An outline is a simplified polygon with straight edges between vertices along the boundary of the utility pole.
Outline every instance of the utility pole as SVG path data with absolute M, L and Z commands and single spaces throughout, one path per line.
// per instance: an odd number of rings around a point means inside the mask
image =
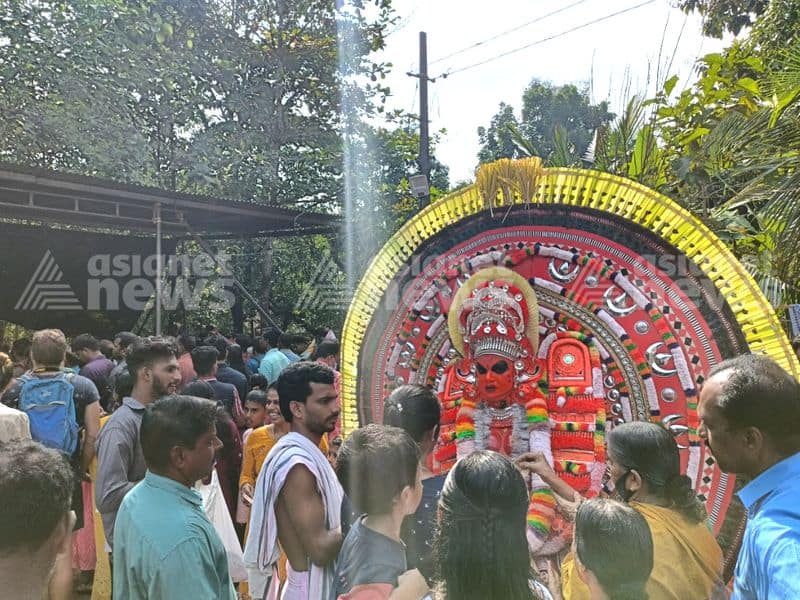
M 428 77 L 427 60 L 427 32 L 419 32 L 419 73 L 408 73 L 409 76 L 419 78 L 420 108 L 420 145 L 418 163 L 421 175 L 425 176 L 428 188 L 426 192 L 419 197 L 420 209 L 424 208 L 430 201 L 430 178 L 429 129 L 428 96 L 428 83 L 436 81 Z
M 428 94 L 427 43 L 427 36 L 426 32 L 420 32 L 419 37 L 419 67 L 420 71 L 419 75 L 420 83 L 419 87 L 420 91 L 420 141 L 419 164 L 421 174 L 425 175 L 430 187 L 430 172 L 429 135 Z M 420 198 L 421 208 L 424 208 L 430 201 L 430 192 Z
M 155 336 L 161 336 L 162 330 L 162 286 L 163 268 L 162 245 L 162 227 L 161 206 L 161 202 L 156 202 L 154 208 L 154 214 L 153 218 L 156 226 L 156 278 L 155 282 L 156 286 L 155 295 Z

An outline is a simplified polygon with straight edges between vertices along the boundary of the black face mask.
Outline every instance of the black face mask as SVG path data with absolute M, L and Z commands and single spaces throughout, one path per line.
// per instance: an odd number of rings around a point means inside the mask
M 627 469 L 624 474 L 614 481 L 614 490 L 619 499 L 626 503 L 628 502 L 633 493 L 625 489 L 625 481 L 628 475 L 633 470 Z

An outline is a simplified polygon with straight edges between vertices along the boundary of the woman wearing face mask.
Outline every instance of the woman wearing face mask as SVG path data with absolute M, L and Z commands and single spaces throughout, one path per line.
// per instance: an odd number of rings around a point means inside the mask
M 668 431 L 657 424 L 646 422 L 632 422 L 615 427 L 607 438 L 607 461 L 615 494 L 643 516 L 651 529 L 654 548 L 654 568 L 646 588 L 651 600 L 682 600 L 688 598 L 725 598 L 721 576 L 723 559 L 722 553 L 706 523 L 706 511 L 691 486 L 690 480 L 680 473 L 680 459 L 676 442 Z M 517 461 L 518 467 L 538 473 L 557 495 L 570 502 L 580 498 L 571 488 L 561 481 L 543 457 L 528 455 Z M 589 600 L 589 590 L 576 574 L 574 557 L 569 553 L 562 565 L 562 592 L 565 600 Z

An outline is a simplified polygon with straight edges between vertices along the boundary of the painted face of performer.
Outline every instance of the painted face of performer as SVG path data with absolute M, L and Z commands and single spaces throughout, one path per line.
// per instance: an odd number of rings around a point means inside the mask
M 492 355 L 487 355 L 476 358 L 476 374 L 478 398 L 490 404 L 498 403 L 506 399 L 512 394 L 514 386 L 514 373 L 512 361 L 504 357 Z

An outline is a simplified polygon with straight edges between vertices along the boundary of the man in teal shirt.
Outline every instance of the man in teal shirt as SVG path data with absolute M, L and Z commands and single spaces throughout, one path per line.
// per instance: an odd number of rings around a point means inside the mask
M 261 361 L 258 372 L 264 375 L 270 385 L 274 384 L 283 369 L 290 364 L 290 360 L 283 352 L 279 350 L 279 342 L 281 335 L 278 330 L 273 329 L 266 332 L 264 336 L 269 346 L 268 350 Z
M 213 468 L 216 451 L 222 446 L 215 429 L 216 406 L 212 401 L 186 396 L 170 396 L 157 401 L 146 409 L 141 426 L 141 444 L 148 470 L 143 480 L 125 496 L 117 516 L 114 535 L 113 596 L 115 600 L 168 600 L 182 598 L 201 600 L 236 600 L 236 593 L 229 573 L 226 551 L 216 531 L 205 515 L 200 494 L 191 488 L 197 480 L 209 477 Z

